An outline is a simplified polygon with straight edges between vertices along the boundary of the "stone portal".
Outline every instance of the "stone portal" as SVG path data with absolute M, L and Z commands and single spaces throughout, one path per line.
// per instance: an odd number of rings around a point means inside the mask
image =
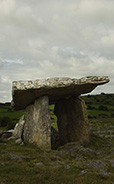
M 94 76 L 90 77 L 87 77 L 79 79 L 64 78 L 60 78 L 40 79 L 33 81 L 13 81 L 12 97 L 13 95 L 12 105 L 16 111 L 17 110 L 26 109 L 26 121 L 24 125 L 23 132 L 23 136 L 24 142 L 28 142 L 36 145 L 40 147 L 45 149 L 47 148 L 51 148 L 51 133 L 51 125 L 49 107 L 50 104 L 55 104 L 55 114 L 57 115 L 58 121 L 57 119 L 58 127 L 59 131 L 60 145 L 64 145 L 65 143 L 77 141 L 84 142 L 88 142 L 89 140 L 87 115 L 84 101 L 81 100 L 80 95 L 91 92 L 95 88 L 99 85 L 105 84 L 105 83 L 109 82 L 109 78 L 107 76 L 101 77 Z

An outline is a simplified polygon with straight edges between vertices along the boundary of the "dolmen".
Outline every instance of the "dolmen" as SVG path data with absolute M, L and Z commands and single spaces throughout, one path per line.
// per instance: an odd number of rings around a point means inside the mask
M 12 104 L 15 110 L 21 110 L 26 109 L 26 118 L 23 130 L 23 141 L 34 144 L 38 146 L 43 149 L 51 149 L 51 119 L 50 114 L 49 105 L 55 104 L 54 112 L 57 117 L 57 122 L 59 135 L 60 145 L 63 145 L 69 142 L 74 142 L 78 141 L 82 143 L 85 143 L 89 141 L 89 127 L 86 109 L 85 102 L 81 99 L 80 95 L 88 93 L 95 89 L 98 85 L 102 85 L 109 82 L 109 78 L 106 76 L 101 77 L 99 76 L 89 76 L 91 77 L 86 77 L 78 79 L 72 78 L 56 78 L 40 79 L 32 81 L 14 81 L 12 89 Z

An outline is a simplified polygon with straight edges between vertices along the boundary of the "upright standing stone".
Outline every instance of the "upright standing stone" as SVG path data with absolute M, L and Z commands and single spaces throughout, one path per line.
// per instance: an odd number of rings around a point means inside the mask
M 57 122 L 59 131 L 60 141 L 61 145 L 63 145 L 69 142 L 72 142 L 79 141 L 83 143 L 84 143 L 89 141 L 88 126 L 88 122 L 86 110 L 84 101 L 79 98 L 80 97 L 74 98 L 72 97 L 68 99 L 63 99 L 57 102 L 55 106 L 55 113 L 58 119 Z
M 14 129 L 13 134 L 12 136 L 16 138 L 17 139 L 22 139 L 23 137 L 23 130 L 25 122 L 25 119 L 24 114 L 20 119 L 18 123 L 16 124 Z
M 31 105 L 26 108 L 26 120 L 24 128 L 24 141 L 27 142 L 32 143 L 42 148 L 46 149 L 46 148 L 50 149 L 51 147 L 51 129 L 50 116 L 49 105 L 49 101 L 48 96 L 43 96 L 36 100 L 35 101 L 34 105 Z

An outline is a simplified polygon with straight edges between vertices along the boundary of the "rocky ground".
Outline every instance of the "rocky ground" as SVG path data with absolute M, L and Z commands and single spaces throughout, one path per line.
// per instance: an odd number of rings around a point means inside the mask
M 28 145 L 21 145 L 15 144 L 14 140 L 0 139 L 0 184 L 58 184 L 56 183 L 63 184 L 79 184 L 77 183 L 84 184 L 114 184 L 114 119 L 102 119 L 98 120 L 90 120 L 90 141 L 88 145 L 82 145 L 79 143 L 70 143 L 65 145 L 61 147 L 56 150 L 42 150 L 34 146 Z

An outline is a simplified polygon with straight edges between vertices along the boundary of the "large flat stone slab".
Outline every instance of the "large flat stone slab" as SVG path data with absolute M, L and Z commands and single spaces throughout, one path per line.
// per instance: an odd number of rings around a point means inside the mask
M 109 82 L 109 78 L 106 76 L 101 77 L 99 76 L 89 76 L 91 77 L 86 77 L 78 79 L 73 78 L 58 78 L 40 79 L 32 81 L 15 81 L 13 82 L 12 93 L 13 101 L 12 99 L 12 104 L 15 109 L 15 110 L 19 110 L 24 109 L 29 105 L 34 103 L 35 100 L 41 96 L 43 96 L 47 95 L 49 98 L 49 104 L 51 104 L 55 103 L 60 99 L 67 98 L 72 96 L 76 97 L 82 94 L 88 93 L 92 91 L 93 89 L 99 85 L 105 84 L 105 83 Z

